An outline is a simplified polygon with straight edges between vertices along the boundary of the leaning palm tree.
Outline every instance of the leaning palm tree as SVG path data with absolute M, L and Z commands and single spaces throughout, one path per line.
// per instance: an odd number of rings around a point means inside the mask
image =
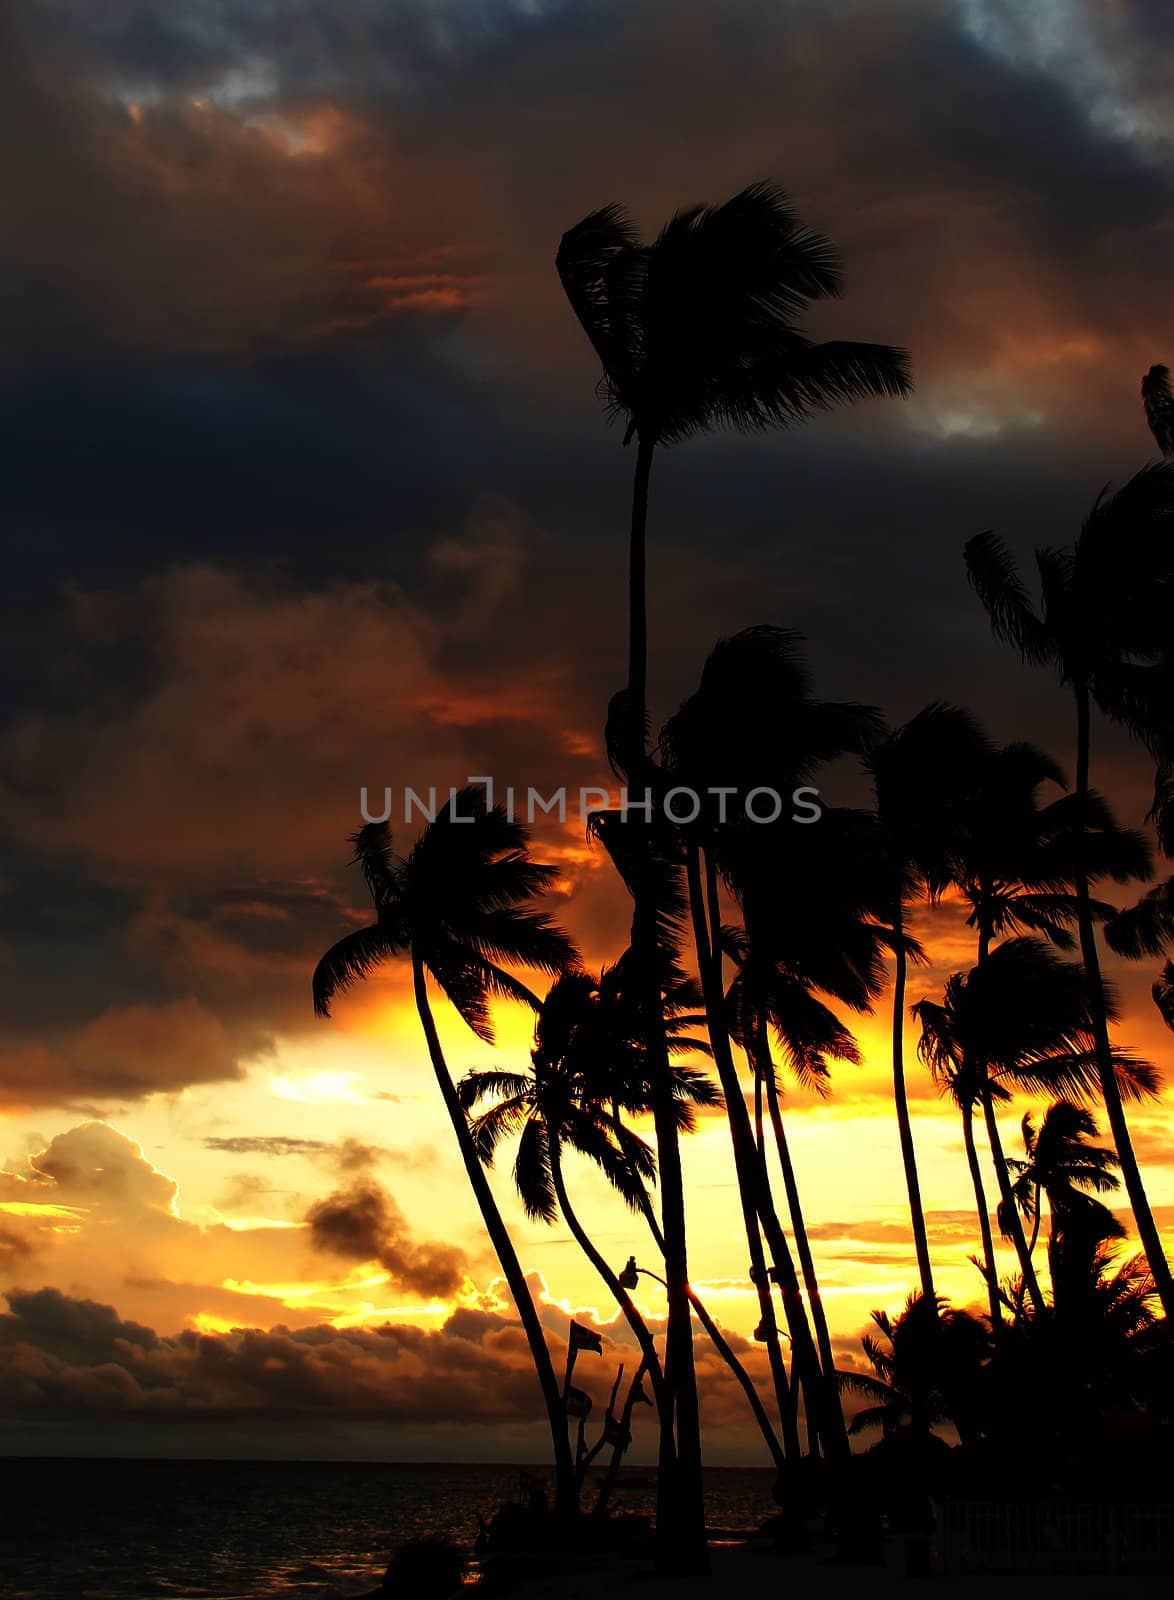
M 964 1135 L 979 1211 L 993 1320 L 999 1318 L 993 1248 L 970 1127 L 971 1112 L 986 1099 L 1005 1101 L 1015 1089 L 1087 1098 L 1100 1087 L 1084 973 L 1079 963 L 1063 961 L 1040 939 L 1021 938 L 1007 941 L 992 950 L 983 965 L 948 979 L 942 1002 L 923 1000 L 911 1009 L 923 1028 L 918 1052 L 941 1088 L 950 1091 L 963 1112 Z M 1117 1094 L 1136 1100 L 1156 1092 L 1156 1074 L 1151 1064 L 1117 1049 L 1110 1058 Z M 1012 1233 L 1027 1293 L 1038 1315 L 1045 1301 L 1021 1229 Z M 996 1163 L 1005 1216 L 1016 1209 L 1007 1165 Z
M 1076 718 L 1076 800 L 1083 831 L 1089 807 L 1093 705 L 1147 746 L 1163 770 L 1174 758 L 1174 723 L 1170 711 L 1171 660 L 1169 620 L 1174 604 L 1174 460 L 1145 467 L 1114 494 L 1099 497 L 1071 548 L 1036 550 L 1042 600 L 1036 609 L 1005 545 L 990 532 L 976 536 L 965 546 L 969 576 L 990 618 L 996 636 L 1016 646 L 1026 661 L 1051 665 L 1074 696 Z M 1113 1061 L 1090 890 L 1088 860 L 1081 852 L 1076 875 L 1080 947 L 1088 979 L 1093 1036 L 1106 1111 L 1139 1234 L 1165 1313 L 1174 1315 L 1174 1284 L 1133 1148 Z
M 894 960 L 891 1037 L 894 1102 L 923 1304 L 931 1316 L 937 1304 L 906 1084 L 904 1057 L 905 1006 L 909 961 L 921 953 L 908 927 L 912 905 L 919 899 L 935 902 L 950 881 L 964 818 L 964 808 L 991 747 L 971 714 L 957 707 L 935 703 L 924 708 L 900 728 L 885 732 L 870 742 L 864 760 L 873 780 L 875 816 L 880 830 L 880 916 L 889 933 Z
M 1111 1211 L 1094 1196 L 1116 1192 L 1120 1182 L 1112 1169 L 1117 1163 L 1114 1151 L 1092 1143 L 1098 1132 L 1095 1118 L 1089 1109 L 1062 1098 L 1048 1107 L 1038 1127 L 1029 1113 L 1023 1117 L 1022 1130 L 1026 1159 L 1010 1158 L 1006 1165 L 1016 1175 L 1012 1190 L 1016 1206 L 1033 1222 L 1027 1251 L 1034 1252 L 1042 1214 L 1041 1196 L 1046 1197 L 1050 1210 L 1052 1235 L 1071 1225 L 1093 1226 L 1100 1238 L 1122 1237 L 1124 1230 Z M 1000 1204 L 1000 1223 L 1004 1221 Z
M 877 719 L 869 707 L 816 700 L 795 632 L 761 625 L 722 641 L 709 653 L 698 687 L 663 728 L 659 743 L 664 783 L 710 798 L 692 824 L 682 828 L 690 915 L 714 1061 L 724 1093 L 751 1271 L 759 1295 L 760 1323 L 788 1445 L 794 1451 L 794 1382 L 788 1391 L 761 1234 L 769 1247 L 793 1350 L 792 1377 L 804 1388 L 809 1416 L 828 1454 L 847 1453 L 848 1440 L 830 1367 L 821 1364 L 789 1243 L 778 1218 L 742 1091 L 730 1039 L 732 1016 L 725 990 L 720 884 L 723 879 L 741 905 L 749 940 L 784 971 L 857 1007 L 867 1007 L 879 975 L 876 929 L 868 926 L 856 865 L 858 819 L 827 810 L 811 828 L 792 821 L 790 798 L 828 762 L 845 753 L 859 751 Z M 773 824 L 754 820 L 755 792 L 788 799 Z
M 643 784 L 646 779 L 647 703 L 646 531 L 650 475 L 655 449 L 720 426 L 745 431 L 797 424 L 819 411 L 869 395 L 903 395 L 910 387 L 905 355 L 891 347 L 847 343 L 811 344 L 796 323 L 808 303 L 840 293 L 839 264 L 829 243 L 803 226 L 779 188 L 756 183 L 719 207 L 694 207 L 674 215 L 651 245 L 641 242 L 629 217 L 615 204 L 594 212 L 562 236 L 555 264 L 568 299 L 602 365 L 601 391 L 610 412 L 627 418 L 625 442 L 637 438 L 629 551 L 629 640 L 627 685 L 609 716 L 608 749 L 617 767 Z M 656 1113 L 668 1284 L 669 1348 L 679 1394 L 679 1470 L 680 1572 L 705 1569 L 703 1494 L 689 1313 L 684 1208 L 666 1084 L 661 1083 Z M 649 973 L 654 965 L 656 910 L 646 883 L 634 906 L 632 945 Z M 657 1028 L 653 978 L 647 976 L 649 1038 L 663 1078 L 667 1069 Z
M 518 1000 L 537 1009 L 537 998 L 508 968 L 524 967 L 552 974 L 574 963 L 575 953 L 569 938 L 536 907 L 536 901 L 555 882 L 556 870 L 530 860 L 527 833 L 499 807 L 487 807 L 482 789 L 459 792 L 428 824 L 404 858 L 394 853 L 387 823 L 368 823 L 354 835 L 355 857 L 375 906 L 375 921 L 346 935 L 323 956 L 313 975 L 314 1010 L 328 1017 L 333 999 L 390 959 L 410 960 L 414 997 L 431 1063 L 470 1183 L 524 1329 L 548 1414 L 556 1471 L 556 1508 L 560 1515 L 574 1514 L 578 1492 L 561 1393 L 529 1286 L 484 1171 L 441 1046 L 428 992 L 429 976 L 477 1037 L 492 1042 L 490 1003 L 493 998 Z
M 626 419 L 624 442 L 637 441 L 630 552 L 628 713 L 632 727 L 642 731 L 646 708 L 645 538 L 649 479 L 655 450 L 720 427 L 746 432 L 799 425 L 818 413 L 870 396 L 904 396 L 911 387 L 906 353 L 890 346 L 838 341 L 813 345 L 797 324 L 808 305 L 842 293 L 841 266 L 831 243 L 803 225 L 781 188 L 763 181 L 746 188 L 720 206 L 694 206 L 676 213 L 651 244 L 642 243 L 628 214 L 615 204 L 592 213 L 564 235 L 555 260 L 563 288 L 602 366 L 600 392 L 610 415 Z
M 589 1236 L 568 1194 L 563 1155 L 568 1148 L 593 1163 L 627 1204 L 638 1213 L 647 1202 L 646 1186 L 656 1174 L 653 1150 L 627 1126 L 614 1107 L 640 1101 L 638 1109 L 646 1109 L 647 1089 L 641 1082 L 619 1082 L 616 1057 L 628 1040 L 616 1036 L 616 987 L 606 970 L 599 980 L 584 971 L 569 971 L 557 977 L 538 1013 L 529 1073 L 486 1070 L 468 1072 L 456 1088 L 466 1112 L 491 1101 L 472 1122 L 472 1135 L 481 1160 L 489 1166 L 503 1138 L 518 1137 L 513 1177 L 527 1216 L 553 1224 L 560 1211 L 572 1235 L 614 1297 L 637 1342 L 658 1401 L 662 1399 L 662 1369 L 649 1329 L 610 1264 Z M 701 1072 L 674 1066 L 673 1089 L 679 1128 L 686 1132 L 694 1125 L 693 1106 L 718 1103 L 715 1088 Z M 681 1013 L 669 1019 L 675 1041 L 696 1047 L 680 1030 Z
M 859 1064 L 862 1058 L 854 1036 L 816 992 L 810 980 L 778 952 L 774 960 L 765 936 L 756 948 L 741 930 L 726 930 L 725 942 L 737 963 L 737 974 L 727 993 L 732 1035 L 742 1047 L 754 1071 L 760 1158 L 766 1163 L 761 1134 L 761 1100 L 765 1099 L 822 1370 L 829 1383 L 834 1378 L 835 1364 L 830 1333 L 782 1110 L 778 1071 L 773 1056 L 772 1036 L 797 1083 L 822 1097 L 829 1093 L 831 1061 L 836 1060 Z

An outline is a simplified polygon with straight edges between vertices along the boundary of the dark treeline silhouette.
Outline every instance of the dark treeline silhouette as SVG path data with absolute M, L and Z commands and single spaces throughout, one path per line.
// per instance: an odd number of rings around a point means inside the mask
M 1021 1439 L 1025 1414 L 1050 1442 L 1033 1461 L 1036 1484 L 1064 1478 L 1064 1460 L 1101 1461 L 1118 1422 L 1169 1437 L 1171 1278 L 1130 1136 L 1128 1106 L 1158 1096 L 1159 1072 L 1116 1036 L 1121 1008 L 1102 970 L 1102 951 L 1158 962 L 1174 941 L 1174 894 L 1166 878 L 1136 897 L 1155 872 L 1151 836 L 1121 823 L 1093 782 L 1097 715 L 1126 728 L 1154 758 L 1156 849 L 1174 856 L 1174 460 L 1144 467 L 1113 494 L 1102 494 L 1069 545 L 1036 551 L 1037 580 L 1030 585 L 992 532 L 965 545 L 965 570 L 998 638 L 1056 672 L 1072 706 L 1072 784 L 1053 756 L 1025 742 L 998 743 L 966 709 L 933 703 L 896 728 L 872 706 L 819 699 L 795 631 L 756 625 L 716 644 L 692 690 L 653 739 L 648 716 L 645 550 L 651 468 L 657 451 L 713 428 L 785 428 L 849 401 L 908 392 L 906 356 L 884 345 L 809 342 L 797 325 L 806 305 L 841 292 L 836 253 L 763 183 L 716 207 L 682 211 L 648 244 L 617 206 L 595 212 L 563 237 L 556 264 L 568 298 L 602 365 L 601 396 L 636 447 L 630 533 L 628 678 L 607 711 L 606 752 L 617 777 L 652 807 L 596 812 L 589 829 L 632 899 L 630 943 L 600 975 L 584 970 L 572 941 L 539 908 L 557 874 L 532 860 L 526 831 L 476 789 L 442 810 L 401 856 L 386 824 L 367 824 L 353 839 L 375 918 L 325 954 L 313 978 L 317 1012 L 385 960 L 408 960 L 427 1049 L 468 1176 L 529 1343 L 551 1430 L 557 1525 L 579 1514 L 585 1462 L 610 1442 L 613 1466 L 594 1509 L 603 1512 L 645 1379 L 658 1431 L 656 1554 L 661 1571 L 685 1575 L 707 1569 L 694 1335 L 710 1339 L 744 1393 L 786 1502 L 818 1481 L 850 1532 L 851 1436 L 878 1426 L 895 1465 L 916 1475 L 944 1444 L 933 1428 L 951 1423 L 969 1460 Z M 868 1012 L 890 993 L 894 1130 L 906 1180 L 917 1284 L 899 1315 L 878 1311 L 863 1348 L 871 1371 L 838 1369 L 786 1125 L 786 1081 L 830 1094 L 836 1064 L 860 1061 L 850 1015 Z M 526 1214 L 565 1225 L 606 1288 L 640 1355 L 623 1413 L 618 1374 L 598 1443 L 587 1446 L 572 1349 L 561 1388 L 539 1313 L 485 1173 L 508 1144 Z M 768 1379 L 757 1386 L 689 1280 L 688 1221 L 680 1148 L 701 1114 L 724 1116 Z M 975 1209 L 977 1309 L 950 1306 L 935 1290 L 933 1250 L 922 1199 L 907 1077 L 925 1068 L 958 1111 Z M 522 1003 L 536 1016 L 531 1058 L 453 1082 L 432 1015 L 435 994 L 489 1042 L 491 1001 Z M 573 1193 L 565 1152 L 588 1158 L 628 1206 L 651 1267 L 609 1261 Z M 927 954 L 913 931 L 962 908 L 974 958 L 937 993 L 909 1002 L 910 976 Z M 796 820 L 790 797 L 843 759 L 859 763 L 872 803 Z M 1170 410 L 1164 367 L 1145 380 L 1146 415 L 1160 443 Z M 1014 1096 L 1038 1099 L 1015 1149 L 1005 1148 L 999 1110 Z M 633 1297 L 641 1271 L 665 1285 L 664 1330 L 648 1321 Z M 1122 1184 L 1142 1250 L 1129 1254 L 1121 1220 L 1104 1202 Z M 1174 962 L 1167 961 L 1152 989 L 1161 1015 L 1174 1028 Z M 1006 1238 L 1016 1271 L 1001 1277 L 995 1232 Z M 777 818 L 762 822 L 762 795 L 783 798 Z M 688 821 L 670 803 L 672 790 L 691 796 Z M 553 978 L 544 996 L 528 987 L 526 972 Z

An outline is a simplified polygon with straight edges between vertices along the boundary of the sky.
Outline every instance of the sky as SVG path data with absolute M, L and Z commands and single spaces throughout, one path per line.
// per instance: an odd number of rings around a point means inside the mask
M 313 960 L 362 915 L 362 889 L 346 865 L 362 787 L 450 785 L 476 773 L 544 789 L 605 781 L 601 722 L 624 671 L 626 502 L 632 458 L 598 412 L 593 361 L 552 270 L 558 236 L 589 209 L 618 200 L 651 232 L 675 209 L 772 177 L 844 254 L 847 294 L 811 320 L 813 333 L 897 343 L 913 352 L 914 397 L 856 407 L 789 434 L 697 440 L 663 454 L 655 469 L 650 558 L 653 711 L 664 716 L 689 692 L 714 641 L 754 622 L 799 628 L 822 696 L 869 700 L 897 723 L 933 698 L 971 705 L 998 739 L 1036 738 L 1070 768 L 1072 717 L 1061 690 L 996 644 L 964 578 L 962 542 L 989 526 L 1019 551 L 1071 538 L 1093 497 L 1153 454 L 1137 392 L 1147 366 L 1173 357 L 1168 285 L 1174 212 L 1174 20 L 1162 0 L 898 0 L 548 3 L 538 0 L 108 0 L 32 0 L 0 21 L 0 187 L 19 222 L 0 241 L 0 405 L 6 583 L 0 596 L 0 1245 L 0 1451 L 537 1459 L 544 1449 L 537 1390 L 434 1089 L 402 970 L 392 969 L 316 1022 L 308 993 Z M 865 1063 L 838 1069 L 828 1101 L 788 1085 L 785 1111 L 838 1350 L 848 1361 L 872 1306 L 898 1309 L 914 1278 L 888 1083 L 883 1009 L 857 1026 Z M 685 1146 L 694 1282 L 751 1366 L 761 1367 L 723 1122 L 708 1116 Z M 571 1315 L 608 1325 L 604 1356 L 583 1377 L 602 1396 L 629 1348 L 603 1290 L 562 1229 L 524 1220 L 503 1161 L 493 1178 L 557 1351 Z M 915 1130 L 942 1289 L 963 1305 L 979 1299 L 974 1224 L 957 1120 L 913 1067 Z M 625 899 L 579 827 L 540 826 L 536 849 L 562 870 L 555 909 L 595 969 L 624 946 Z M 707 1450 L 713 1461 L 757 1460 L 754 1435 L 725 1370 L 699 1345 Z M 606 1255 L 654 1257 L 640 1226 L 585 1168 L 571 1167 L 581 1212 Z M 1133 824 L 1146 809 L 1146 760 L 1110 729 L 1097 730 L 1096 777 Z M 530 1022 L 504 1011 L 492 1049 L 440 1011 L 453 1070 L 525 1060 Z M 1138 1110 L 1135 1139 L 1160 1221 L 1174 1229 L 1168 1111 Z M 919 924 L 931 953 L 911 1000 L 972 961 L 971 937 L 950 906 Z M 1124 971 L 1122 1039 L 1164 1064 L 1172 1052 L 1140 970 Z M 854 797 L 852 774 L 836 775 L 829 799 Z

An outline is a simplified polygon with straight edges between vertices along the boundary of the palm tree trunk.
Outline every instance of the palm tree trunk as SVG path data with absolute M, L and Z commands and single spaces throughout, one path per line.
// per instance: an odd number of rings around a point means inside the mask
M 558 1139 L 552 1136 L 548 1141 L 552 1179 L 560 1210 L 572 1235 L 615 1299 L 639 1346 L 657 1401 L 658 1413 L 666 1402 L 661 1366 L 650 1330 L 610 1265 L 588 1236 L 571 1204 L 561 1163 L 561 1151 Z M 671 1414 L 667 1424 L 671 1431 Z
M 752 1276 L 759 1290 L 769 1351 L 772 1332 L 777 1335 L 769 1275 L 763 1270 L 759 1223 L 766 1238 L 779 1284 L 792 1345 L 794 1374 L 803 1389 L 807 1406 L 828 1457 L 846 1456 L 850 1449 L 841 1416 L 839 1427 L 828 1399 L 794 1264 L 764 1176 L 750 1119 L 734 1061 L 726 1020 L 720 946 L 716 943 L 720 922 L 716 865 L 710 852 L 704 861 L 707 881 L 704 899 L 699 861 L 692 845 L 687 856 L 691 907 L 711 1047 L 726 1104 L 738 1185 L 751 1259 Z M 781 1411 L 789 1398 L 776 1382 L 776 1391 Z M 783 1410 L 783 1426 L 789 1434 L 792 1424 Z M 796 1396 L 793 1381 L 790 1395 L 792 1415 Z
M 1005 1158 L 986 1063 L 978 1063 L 976 1072 L 981 1081 L 980 1095 L 990 1150 L 1008 1235 L 1011 1239 L 1020 1265 L 1024 1289 L 1031 1301 L 1034 1312 L 1038 1315 L 1046 1308 L 1031 1253 L 1026 1241 Z M 986 910 L 991 891 L 985 881 L 980 887 L 979 930 L 977 964 L 981 970 L 989 957 L 992 932 L 990 920 Z
M 1089 791 L 1091 736 L 1091 706 L 1087 683 L 1076 686 L 1077 730 L 1076 789 L 1080 825 L 1077 836 L 1078 866 L 1076 887 L 1080 944 L 1086 976 L 1101 1090 L 1135 1224 L 1166 1318 L 1174 1317 L 1174 1284 L 1135 1155 L 1112 1057 L 1099 957 L 1091 908 L 1090 887 L 1085 848 L 1087 806 Z
M 631 942 L 642 979 L 652 1104 L 658 1154 L 668 1302 L 663 1375 L 664 1386 L 675 1422 L 675 1442 L 662 1436 L 658 1458 L 656 1537 L 658 1570 L 670 1576 L 690 1576 L 709 1572 L 702 1473 L 701 1436 L 689 1297 L 685 1203 L 678 1136 L 671 1093 L 671 1079 L 658 970 L 657 908 L 650 878 L 635 890 Z M 655 440 L 638 433 L 629 547 L 629 709 L 642 740 L 647 721 L 646 543 L 648 492 Z
M 655 442 L 638 433 L 629 546 L 629 658 L 628 691 L 634 716 L 639 715 L 638 727 L 642 727 L 647 715 L 647 622 L 646 539 L 649 486 Z
M 937 1304 L 909 1110 L 904 1068 L 904 1021 L 907 975 L 907 955 L 903 927 L 903 905 L 898 895 L 893 924 L 895 965 L 892 1022 L 892 1048 L 894 1097 L 919 1277 L 923 1296 L 933 1307 Z
M 825 1379 L 828 1383 L 835 1383 L 835 1364 L 828 1325 L 804 1217 L 795 1173 L 784 1126 L 774 1074 L 768 1063 L 766 1078 L 767 1102 L 781 1168 L 791 1221 Z
M 984 1082 L 981 1098 L 986 1129 L 1007 1229 L 1019 1261 L 1025 1288 L 1037 1316 L 1045 1310 L 1045 1302 L 1024 1233 L 1005 1159 L 989 1084 Z
M 751 1378 L 713 1320 L 696 1291 L 690 1288 L 691 1305 L 708 1337 L 719 1355 L 727 1365 L 742 1389 L 776 1467 L 782 1469 L 786 1460 L 786 1453 L 772 1426 Z M 663 1258 L 663 1238 L 650 1202 L 644 1193 L 642 1209 L 658 1250 Z
M 546 1407 L 552 1439 L 556 1479 L 555 1513 L 568 1520 L 578 1512 L 578 1487 L 562 1397 L 541 1324 L 526 1279 L 473 1143 L 464 1109 L 460 1105 L 442 1050 L 428 998 L 425 971 L 420 957 L 413 949 L 412 962 L 414 996 L 429 1055 L 474 1195 L 522 1323 Z
M 991 1227 L 980 1162 L 974 1138 L 972 1109 L 967 1105 L 962 1111 L 964 1145 L 974 1191 L 983 1250 L 983 1255 L 991 1316 L 992 1328 L 997 1329 L 1002 1321 L 1002 1309 L 998 1285 L 998 1273 Z
M 744 1154 L 740 1159 L 738 1141 L 734 1136 L 735 1168 L 750 1262 L 750 1276 L 756 1290 L 759 1307 L 759 1328 L 766 1346 L 786 1456 L 796 1460 L 801 1453 L 796 1412 L 781 1347 L 771 1285 L 761 1235 L 757 1203 L 757 1178 L 747 1182 Z M 728 1086 L 731 1077 L 732 1055 L 726 1066 L 723 1059 L 731 1054 L 724 1022 L 724 996 L 720 979 L 714 982 L 714 964 L 718 958 L 711 943 L 704 902 L 698 847 L 691 841 L 687 847 L 687 877 L 698 969 L 701 974 L 708 1032 L 727 1104 L 727 1112 L 733 1136 L 733 1114 Z M 734 1096 L 745 1112 L 736 1071 L 732 1073 Z M 719 1039 L 725 1040 L 725 1051 L 719 1050 Z

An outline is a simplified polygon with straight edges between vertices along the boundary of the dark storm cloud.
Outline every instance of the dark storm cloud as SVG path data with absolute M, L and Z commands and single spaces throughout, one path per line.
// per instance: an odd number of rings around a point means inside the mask
M 242 1329 L 216 1336 L 186 1332 L 170 1337 L 121 1318 L 113 1307 L 70 1297 L 53 1287 L 32 1293 L 8 1291 L 9 1315 L 0 1315 L 0 1402 L 7 1417 L 135 1416 L 164 1423 L 236 1416 L 361 1415 L 476 1427 L 513 1421 L 538 1423 L 542 1416 L 541 1395 L 520 1326 L 498 1315 L 461 1307 L 436 1331 L 401 1325 L 337 1329 L 333 1327 Z M 698 1381 L 706 1424 L 750 1436 L 744 1398 L 725 1365 L 708 1344 L 698 1347 Z M 605 1334 L 604 1360 L 579 1362 L 575 1380 L 594 1394 L 600 1415 L 622 1350 Z M 760 1346 L 733 1340 L 756 1379 L 764 1376 L 765 1357 Z M 550 1342 L 557 1367 L 565 1360 L 567 1316 L 560 1314 Z
M 351 915 L 339 867 L 361 761 L 375 783 L 429 763 L 440 781 L 504 767 L 553 782 L 593 781 L 597 763 L 562 747 L 563 732 L 595 740 L 622 651 L 621 537 L 629 462 L 595 413 L 592 360 L 561 299 L 550 261 L 560 230 L 594 204 L 621 198 L 649 228 L 673 208 L 771 172 L 845 251 L 849 296 L 821 314 L 818 331 L 911 345 L 920 390 L 909 405 L 861 408 L 784 439 L 702 441 L 657 467 L 651 560 L 654 693 L 667 709 L 690 687 L 712 637 L 766 619 L 805 630 L 824 693 L 878 699 L 900 718 L 931 694 L 977 704 L 1002 736 L 1033 734 L 1065 752 L 1067 708 L 995 646 L 962 578 L 961 539 L 991 524 L 1020 544 L 1065 538 L 1101 481 L 1132 470 L 1149 448 L 1135 394 L 1141 371 L 1164 352 L 1172 200 L 1166 9 L 1155 4 L 1048 11 L 985 0 L 721 5 L 314 4 L 288 8 L 56 1 L 24 8 L 0 42 L 0 100 L 18 135 L 0 143 L 0 178 L 23 222 L 0 245 L 0 431 L 10 543 L 0 679 L 0 802 L 13 853 L 0 867 L 0 943 L 12 990 L 9 1086 L 50 1099 L 134 1095 L 232 1075 L 282 1027 L 301 1026 L 308 966 Z M 620 926 L 587 880 L 573 909 L 602 948 Z M 475 522 L 487 494 L 512 508 L 514 546 Z M 1130 805 L 1142 792 L 1142 761 L 1128 757 Z M 174 1056 L 156 1043 L 168 1021 L 178 1023 Z
M 345 1259 L 381 1264 L 398 1285 L 424 1297 L 453 1295 L 465 1281 L 465 1253 L 457 1247 L 435 1241 L 415 1241 L 402 1212 L 388 1192 L 372 1180 L 363 1179 L 316 1202 L 306 1214 L 312 1243 L 318 1248 Z

